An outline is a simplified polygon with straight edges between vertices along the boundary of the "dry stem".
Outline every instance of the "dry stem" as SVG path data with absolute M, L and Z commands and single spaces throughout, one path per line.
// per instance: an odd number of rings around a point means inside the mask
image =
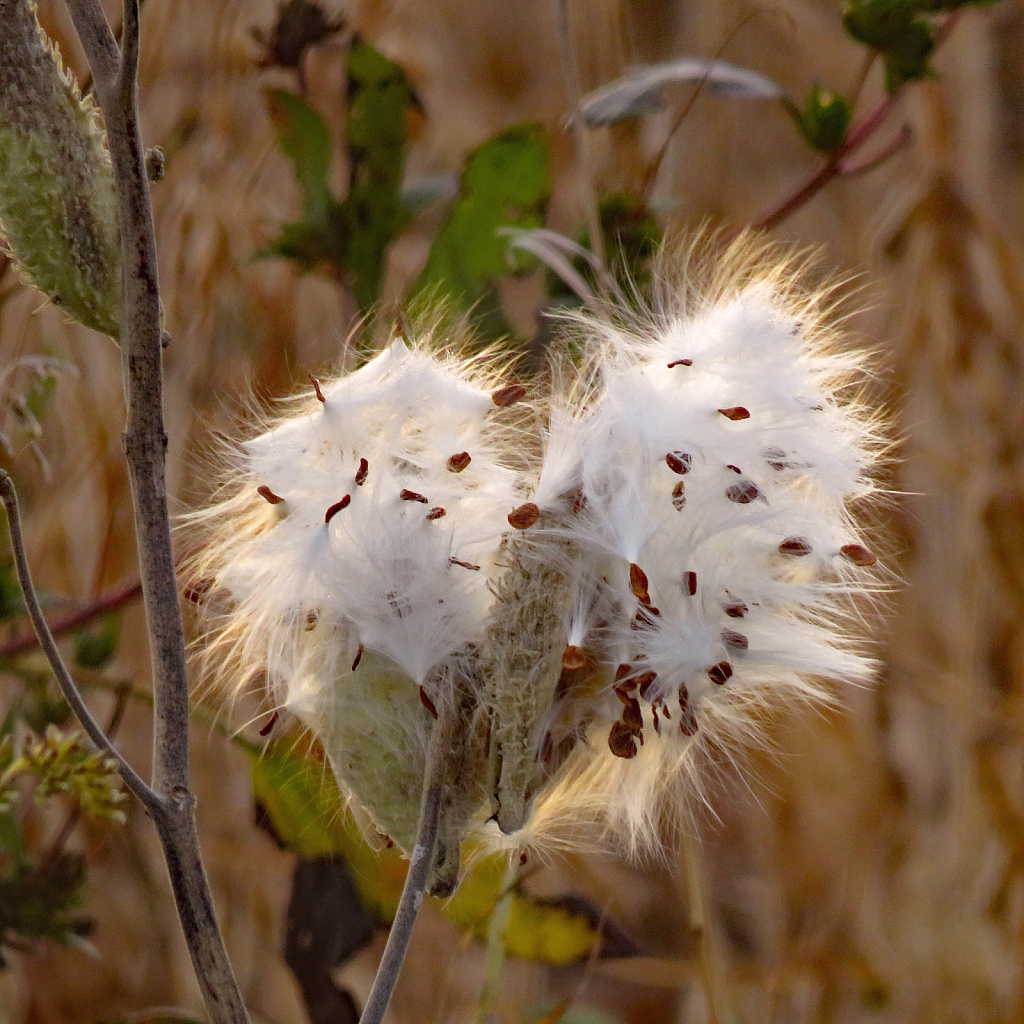
M 127 421 L 124 440 L 132 488 L 141 579 L 151 651 L 154 703 L 154 743 L 151 798 L 147 803 L 161 839 L 182 926 L 209 1015 L 216 1024 L 248 1024 L 248 1016 L 221 937 L 200 855 L 189 778 L 189 702 L 184 634 L 170 536 L 165 475 L 166 438 L 162 413 L 161 321 L 155 243 L 146 169 L 138 122 L 139 0 L 123 0 L 122 45 L 116 43 L 99 0 L 67 0 L 67 5 L 92 70 L 95 92 L 105 119 L 117 193 L 122 255 L 122 299 L 121 334 L 122 369 L 127 401 Z M 112 750 L 67 677 L 61 684 L 92 739 L 105 750 Z M 59 656 L 47 631 L 39 636 L 57 675 Z M 33 621 L 38 631 L 46 621 Z

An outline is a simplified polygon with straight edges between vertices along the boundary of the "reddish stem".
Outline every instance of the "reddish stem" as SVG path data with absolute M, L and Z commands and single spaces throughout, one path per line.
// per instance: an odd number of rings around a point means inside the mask
M 98 616 L 122 606 L 138 598 L 141 594 L 141 583 L 138 578 L 134 578 L 98 598 L 88 605 L 57 619 L 50 624 L 50 631 L 55 637 L 64 634 L 82 626 Z M 11 638 L 0 644 L 0 657 L 13 657 L 31 650 L 40 644 L 36 632 L 32 631 Z
M 751 226 L 759 230 L 771 230 L 801 207 L 835 178 L 846 174 L 844 161 L 869 140 L 886 119 L 907 88 L 905 83 L 881 100 L 870 113 L 851 129 L 838 149 L 808 177 L 806 181 L 778 204 L 753 222 Z M 960 11 L 954 11 L 945 18 L 936 30 L 935 47 L 936 52 L 949 36 L 960 16 Z

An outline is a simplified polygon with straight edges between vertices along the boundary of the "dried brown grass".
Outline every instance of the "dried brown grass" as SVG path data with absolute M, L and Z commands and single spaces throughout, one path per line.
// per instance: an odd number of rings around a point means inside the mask
M 1024 344 L 1024 288 L 1013 240 L 1022 225 L 1020 127 L 1003 112 L 1019 109 L 1024 82 L 1021 53 L 1004 42 L 1024 24 L 1018 7 L 967 16 L 939 61 L 943 77 L 918 91 L 906 114 L 916 130 L 914 145 L 868 178 L 834 184 L 785 225 L 781 235 L 822 247 L 829 265 L 866 275 L 858 328 L 881 345 L 892 372 L 879 386 L 905 440 L 893 485 L 910 493 L 888 515 L 894 562 L 907 584 L 883 626 L 886 660 L 878 691 L 857 694 L 845 713 L 786 722 L 778 729 L 779 761 L 761 765 L 751 790 L 723 785 L 703 834 L 711 916 L 707 949 L 730 1002 L 747 1021 L 1011 1022 L 1024 1020 L 1024 794 L 1021 697 L 1024 690 Z M 168 330 L 167 391 L 173 494 L 185 500 L 205 489 L 187 455 L 229 415 L 239 392 L 276 393 L 335 357 L 353 319 L 351 303 L 332 283 L 249 257 L 298 206 L 294 181 L 275 147 L 259 88 L 280 78 L 255 70 L 247 26 L 271 22 L 274 4 L 233 0 L 149 0 L 145 8 L 142 98 L 146 139 L 168 150 L 168 175 L 154 192 Z M 410 158 L 413 171 L 454 170 L 466 149 L 510 121 L 537 116 L 552 127 L 557 167 L 552 226 L 569 230 L 582 221 L 571 143 L 553 130 L 565 111 L 551 3 L 367 0 L 351 16 L 362 32 L 409 68 L 426 108 Z M 30 513 L 32 559 L 48 587 L 84 598 L 131 573 L 134 557 L 119 439 L 122 417 L 117 355 L 111 343 L 70 325 L 26 291 L 16 291 L 0 307 L 0 362 L 43 350 L 68 358 L 81 376 L 63 378 L 44 425 L 49 481 L 26 448 L 16 459 Z M 0 979 L 0 1019 L 38 1024 L 104 1020 L 154 1004 L 200 1007 L 149 824 L 135 812 L 127 829 L 80 835 L 91 862 L 99 963 L 62 948 L 24 957 Z M 220 739 L 196 729 L 194 759 L 204 851 L 236 967 L 257 1018 L 287 1024 L 305 1019 L 297 991 L 278 954 L 291 860 L 252 827 L 245 763 Z M 707 1020 L 683 883 L 603 861 L 546 870 L 535 882 L 547 892 L 582 890 L 611 913 L 647 956 L 633 965 L 596 967 L 583 999 L 628 1020 Z M 776 111 L 710 99 L 700 102 L 673 144 L 658 193 L 677 198 L 676 226 L 705 220 L 741 227 L 799 179 L 809 159 Z M 628 62 L 713 51 L 752 5 L 730 0 L 577 3 L 572 6 L 585 88 L 610 79 Z M 860 54 L 842 34 L 834 4 L 781 0 L 741 29 L 725 58 L 755 67 L 799 93 L 813 77 L 840 87 L 854 77 Z M 461 947 L 439 921 L 427 921 L 396 1001 L 395 1021 L 471 1020 L 482 954 L 472 943 Z M 633 181 L 669 121 L 660 117 L 595 136 L 596 175 L 605 186 Z M 520 1022 L 544 999 L 570 993 L 583 972 L 510 967 L 501 1019 Z M 340 110 L 340 54 L 326 47 L 310 71 L 316 100 L 332 117 Z M 413 235 L 396 246 L 389 288 L 397 296 L 425 254 L 425 236 Z M 144 686 L 147 660 L 133 611 L 118 667 Z M 136 764 L 147 764 L 148 721 L 133 708 L 121 739 Z M 346 980 L 365 989 L 375 953 L 369 949 L 346 969 Z M 67 17 L 43 3 L 47 26 L 67 40 Z

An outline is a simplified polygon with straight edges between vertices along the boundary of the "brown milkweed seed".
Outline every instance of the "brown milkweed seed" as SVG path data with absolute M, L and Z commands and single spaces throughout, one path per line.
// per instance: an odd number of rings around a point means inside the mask
M 572 645 L 567 645 L 562 657 L 562 668 L 565 670 L 577 670 L 582 668 L 586 665 L 586 660 L 584 652 L 580 647 Z
M 666 454 L 665 459 L 668 466 L 673 472 L 680 475 L 684 475 L 689 472 L 692 466 L 692 456 L 687 453 L 679 451 L 673 451 Z
M 362 486 L 367 478 L 368 470 L 368 461 L 364 458 L 360 458 L 358 468 L 355 475 L 355 484 L 358 486 Z
M 726 647 L 736 651 L 746 651 L 750 645 L 747 636 L 739 632 L 724 628 L 721 632 L 721 640 Z
M 877 561 L 877 555 L 873 552 L 859 544 L 848 544 L 841 547 L 840 552 L 845 559 L 856 565 L 864 567 L 874 565 Z
M 733 618 L 743 618 L 749 610 L 748 606 L 742 602 L 737 602 L 723 607 L 723 609 L 726 615 Z
M 632 593 L 642 604 L 650 604 L 649 585 L 648 578 L 643 570 L 636 563 L 630 563 L 630 588 Z
M 430 712 L 434 719 L 438 719 L 438 713 L 435 706 L 426 692 L 423 686 L 419 686 L 419 694 L 421 702 L 426 709 Z
M 260 485 L 257 489 L 257 493 L 261 496 L 268 502 L 273 505 L 282 503 L 285 499 L 276 494 L 266 485 Z
M 668 363 L 667 367 L 671 369 L 679 365 L 688 367 L 693 365 L 692 359 L 682 358 Z
M 680 480 L 676 484 L 672 491 L 671 500 L 673 506 L 677 511 L 681 511 L 685 507 L 686 501 L 684 490 L 684 483 Z
M 478 565 L 466 562 L 450 556 L 449 561 L 450 564 L 459 566 L 466 569 L 474 571 L 479 571 L 481 567 Z
M 639 686 L 639 696 L 646 700 L 651 687 L 657 680 L 657 674 L 653 671 L 646 671 L 635 677 L 635 681 Z
M 681 684 L 679 690 L 679 703 L 681 712 L 680 731 L 683 735 L 692 736 L 698 732 L 698 724 L 694 713 L 689 701 L 688 694 L 685 684 Z M 664 712 L 665 716 L 668 717 L 667 708 Z
M 789 537 L 779 544 L 778 549 L 780 553 L 795 557 L 803 557 L 808 555 L 813 551 L 813 547 L 808 539 L 804 537 Z
M 741 504 L 746 504 L 751 502 L 760 496 L 760 491 L 752 481 L 746 480 L 739 483 L 731 485 L 726 489 L 725 494 L 730 501 Z
M 616 721 L 611 728 L 608 739 L 609 747 L 613 755 L 627 759 L 633 758 L 637 753 L 637 747 L 635 737 L 627 725 L 620 721 Z
M 433 508 L 427 513 L 426 518 L 428 520 L 436 520 L 445 516 L 447 511 L 442 507 L 438 506 Z
M 683 581 L 685 589 L 690 596 L 695 596 L 697 589 L 697 574 L 693 571 L 688 571 L 683 574 Z
M 339 501 L 328 508 L 325 514 L 325 524 L 329 524 L 335 515 L 344 509 L 350 504 L 351 496 L 346 494 Z
M 521 400 L 527 394 L 527 388 L 521 384 L 510 384 L 493 392 L 491 397 L 495 405 L 502 408 L 511 406 Z
M 726 468 L 731 470 L 737 474 L 741 474 L 742 472 L 740 468 L 731 464 L 727 464 Z
M 352 672 L 356 671 L 364 652 L 364 648 L 362 644 L 360 644 L 352 663 L 351 668 Z
M 762 453 L 768 466 L 774 470 L 779 471 L 787 468 L 786 453 L 780 449 L 773 447 L 767 447 Z
M 540 515 L 540 511 L 537 505 L 531 502 L 527 502 L 519 506 L 510 513 L 507 518 L 509 523 L 513 528 L 521 530 L 527 529 L 536 523 Z
M 326 399 L 321 389 L 319 379 L 313 376 L 309 376 L 314 388 L 317 399 L 322 403 L 326 403 Z
M 731 664 L 727 661 L 723 661 L 713 666 L 706 671 L 709 677 L 716 685 L 723 685 L 733 674 L 733 670 Z
M 428 499 L 423 495 L 408 489 L 402 489 L 399 495 L 400 499 L 407 501 L 414 501 L 422 503 L 428 503 Z
M 745 407 L 740 406 L 736 407 L 721 408 L 716 411 L 732 421 L 736 421 L 748 419 L 751 415 Z
M 615 677 L 615 683 L 619 682 L 629 675 L 632 670 L 632 666 L 627 663 L 622 663 L 617 666 Z
M 471 463 L 471 456 L 468 452 L 464 451 L 450 456 L 446 464 L 448 471 L 454 473 L 460 473 Z
M 637 698 L 629 698 L 623 709 L 622 716 L 622 720 L 627 727 L 633 732 L 638 734 L 643 732 L 643 719 L 641 709 Z
M 262 737 L 269 735 L 279 717 L 279 711 L 275 710 L 267 723 L 259 731 L 259 735 Z

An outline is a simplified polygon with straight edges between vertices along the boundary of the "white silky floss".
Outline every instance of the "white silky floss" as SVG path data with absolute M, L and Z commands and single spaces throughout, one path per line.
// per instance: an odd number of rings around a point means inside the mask
M 435 889 L 448 892 L 458 874 L 458 847 L 471 822 L 492 815 L 513 843 L 542 846 L 590 833 L 637 853 L 651 848 L 699 780 L 693 777 L 695 754 L 708 739 L 728 750 L 758 742 L 761 712 L 787 702 L 827 697 L 821 680 L 866 680 L 872 669 L 855 642 L 853 597 L 877 586 L 873 556 L 858 535 L 853 512 L 873 491 L 869 470 L 879 444 L 873 419 L 854 393 L 864 371 L 820 322 L 820 296 L 799 297 L 778 269 L 759 276 L 742 266 L 710 302 L 642 316 L 624 311 L 579 316 L 572 329 L 583 354 L 551 375 L 544 396 L 501 381 L 492 365 L 434 354 L 430 337 L 410 347 L 401 337 L 358 371 L 324 385 L 235 453 L 230 497 L 193 519 L 208 532 L 195 572 L 227 594 L 233 609 L 214 632 L 213 646 L 239 680 L 264 670 L 285 704 L 321 737 L 344 791 L 405 850 L 412 850 L 429 735 L 444 721 L 450 737 L 441 853 L 435 859 Z

